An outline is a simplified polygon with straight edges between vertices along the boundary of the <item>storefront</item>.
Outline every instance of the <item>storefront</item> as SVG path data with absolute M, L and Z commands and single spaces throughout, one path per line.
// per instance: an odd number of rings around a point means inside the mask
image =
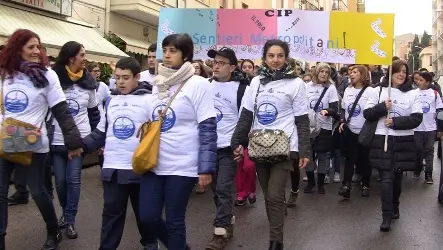
M 15 0 L 11 2 L 0 1 L 0 43 L 3 44 L 7 42 L 7 38 L 17 29 L 29 29 L 37 33 L 40 37 L 47 50 L 49 56 L 57 57 L 60 48 L 68 41 L 76 41 L 84 45 L 87 53 L 87 60 L 103 63 L 115 62 L 120 58 L 129 56 L 108 41 L 88 23 L 75 22 L 66 20 L 66 16 L 71 15 L 72 10 L 70 9 L 71 3 L 67 6 L 62 4 L 72 1 L 56 1 L 55 6 L 52 2 L 47 0 L 29 1 L 31 6 L 24 6 L 22 1 Z M 23 4 L 16 4 L 13 2 L 20 2 Z M 42 8 L 45 12 L 38 10 Z

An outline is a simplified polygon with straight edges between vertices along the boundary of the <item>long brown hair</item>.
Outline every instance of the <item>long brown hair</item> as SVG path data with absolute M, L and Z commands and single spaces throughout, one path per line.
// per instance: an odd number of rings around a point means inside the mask
M 352 68 L 352 70 L 356 69 L 357 70 L 360 72 L 361 76 L 360 82 L 363 84 L 363 87 L 366 87 L 370 85 L 371 83 L 369 71 L 364 65 L 354 65 Z M 355 87 L 355 83 L 350 82 L 353 87 Z

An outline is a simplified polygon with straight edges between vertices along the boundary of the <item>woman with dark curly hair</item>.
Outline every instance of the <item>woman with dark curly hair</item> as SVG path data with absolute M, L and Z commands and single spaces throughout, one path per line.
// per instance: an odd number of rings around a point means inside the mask
M 54 206 L 45 186 L 45 172 L 46 166 L 45 162 L 49 151 L 49 143 L 47 127 L 41 125 L 45 123 L 45 118 L 50 110 L 60 125 L 63 136 L 71 157 L 80 156 L 83 151 L 80 133 L 74 121 L 56 73 L 48 67 L 47 56 L 40 51 L 42 46 L 39 36 L 30 30 L 22 29 L 16 31 L 11 35 L 0 56 L 0 73 L 2 100 L 4 104 L 3 119 L 10 118 L 25 122 L 41 128 L 40 145 L 28 151 L 33 151 L 31 165 L 25 169 L 27 184 L 38 208 L 44 219 L 48 236 L 42 250 L 56 249 L 62 238 L 58 225 Z M 0 216 L 0 249 L 5 249 L 5 239 L 7 223 L 7 197 L 9 185 L 9 178 L 15 166 L 15 163 L 0 157 Z

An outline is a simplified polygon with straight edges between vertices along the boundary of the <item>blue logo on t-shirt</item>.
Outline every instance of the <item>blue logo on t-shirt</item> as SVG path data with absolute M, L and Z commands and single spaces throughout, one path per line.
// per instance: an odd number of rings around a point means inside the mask
M 217 123 L 222 120 L 223 116 L 223 113 L 222 112 L 219 108 L 215 107 L 216 115 L 216 119 Z
M 422 104 L 422 107 L 423 113 L 428 113 L 430 110 L 430 105 L 429 103 L 424 101 L 425 102 L 420 103 Z
M 165 132 L 171 129 L 174 125 L 176 121 L 176 115 L 174 111 L 170 106 L 166 113 L 163 121 L 161 127 L 161 132 Z M 153 111 L 152 118 L 154 120 L 158 120 L 159 118 L 159 111 L 166 107 L 166 105 L 164 104 L 160 104 L 156 106 Z
M 5 109 L 9 112 L 14 113 L 18 113 L 22 112 L 27 108 L 29 103 L 29 99 L 27 95 L 23 91 L 19 90 L 15 90 L 8 92 L 5 97 Z
M 76 100 L 72 99 L 67 99 L 67 102 L 69 106 L 69 108 L 73 117 L 74 117 L 78 114 L 80 110 L 80 106 L 78 102 Z
M 310 103 L 310 109 L 314 109 L 315 106 L 318 100 L 319 99 L 314 99 L 316 100 L 312 100 Z M 323 104 L 324 103 L 320 102 L 317 109 L 316 108 L 315 112 L 321 112 L 319 111 L 323 110 Z
M 125 116 L 120 116 L 114 121 L 113 126 L 113 132 L 115 137 L 119 139 L 124 140 L 129 138 L 132 137 L 135 131 L 135 125 L 133 121 L 129 118 Z
M 361 107 L 358 103 L 356 106 L 352 114 L 350 114 L 353 104 L 350 104 L 348 107 L 348 112 L 351 117 L 355 117 L 359 115 L 360 115 L 361 111 Z
M 257 118 L 259 123 L 263 125 L 268 125 L 272 123 L 276 120 L 278 113 L 278 111 L 276 107 L 272 104 L 268 102 L 263 102 L 265 103 L 261 103 L 258 107 Z

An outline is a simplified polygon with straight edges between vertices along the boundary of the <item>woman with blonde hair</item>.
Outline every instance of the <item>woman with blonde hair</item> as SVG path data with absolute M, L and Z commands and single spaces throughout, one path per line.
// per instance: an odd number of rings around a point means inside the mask
M 307 167 L 306 174 L 308 178 L 308 183 L 304 191 L 306 193 L 311 193 L 316 185 L 314 172 L 315 168 L 315 164 L 314 157 L 318 160 L 317 168 L 318 176 L 318 194 L 324 194 L 326 193 L 324 186 L 325 182 L 325 178 L 329 171 L 332 145 L 332 118 L 338 114 L 338 96 L 336 88 L 331 79 L 331 67 L 325 63 L 319 63 L 316 67 L 313 81 L 306 84 L 308 101 L 309 108 L 319 115 L 314 116 L 315 121 L 314 122 L 319 124 L 320 128 L 319 134 L 315 136 L 311 136 L 311 143 L 312 151 L 311 160 Z

